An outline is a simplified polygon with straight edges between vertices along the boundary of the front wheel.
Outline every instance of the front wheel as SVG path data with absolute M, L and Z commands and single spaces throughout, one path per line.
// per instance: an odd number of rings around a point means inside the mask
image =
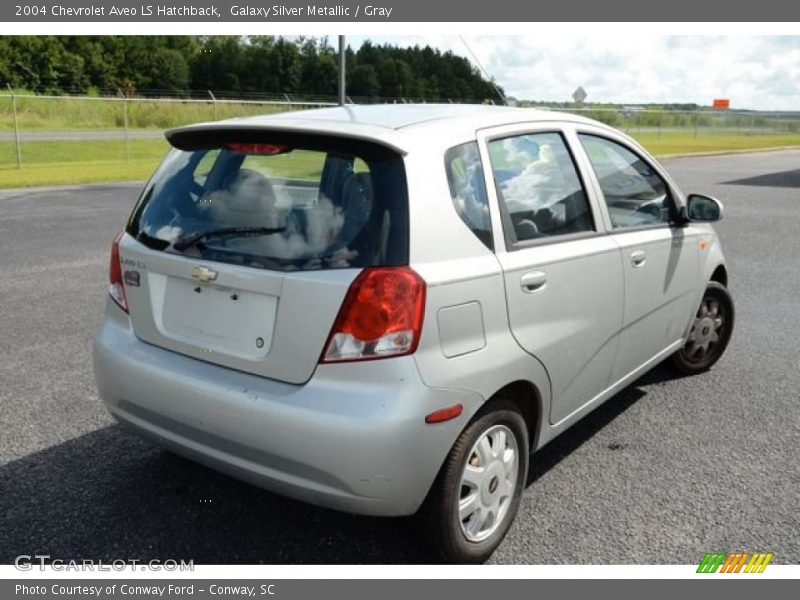
M 732 298 L 726 287 L 719 283 L 712 281 L 708 285 L 700 306 L 692 324 L 684 346 L 672 356 L 672 361 L 677 370 L 684 374 L 693 375 L 706 371 L 719 360 L 726 348 L 732 333 L 734 321 L 734 306 Z
M 493 404 L 490 409 L 478 417 L 464 430 L 455 443 L 440 473 L 428 499 L 427 511 L 430 523 L 430 532 L 442 558 L 447 562 L 462 563 L 481 563 L 488 559 L 504 538 L 517 512 L 527 474 L 529 450 L 526 423 L 512 402 L 502 401 Z

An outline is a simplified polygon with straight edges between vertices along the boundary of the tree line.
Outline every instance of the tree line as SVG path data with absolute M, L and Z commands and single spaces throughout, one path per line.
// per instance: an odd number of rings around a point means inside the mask
M 268 36 L 2 36 L 0 40 L 0 84 L 50 94 L 102 94 L 117 90 L 142 96 L 159 95 L 185 96 L 207 90 L 240 97 L 259 94 L 283 94 L 307 96 L 335 96 L 338 82 L 337 51 L 325 38 L 287 38 Z M 411 98 L 419 100 L 447 100 L 498 101 L 499 95 L 494 83 L 488 80 L 465 58 L 427 46 L 406 48 L 365 42 L 357 50 L 347 49 L 347 92 L 349 96 L 369 99 L 388 98 Z

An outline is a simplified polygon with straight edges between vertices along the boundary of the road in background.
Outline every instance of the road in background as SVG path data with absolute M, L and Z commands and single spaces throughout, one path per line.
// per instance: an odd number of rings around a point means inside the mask
M 73 141 L 96 140 L 123 140 L 127 138 L 134 139 L 164 139 L 164 130 L 124 130 L 118 129 L 116 130 L 61 131 L 32 131 L 20 132 L 19 136 L 20 142 L 33 141 Z M 0 132 L 0 142 L 11 142 L 15 140 L 15 133 Z
M 708 550 L 757 550 L 775 552 L 775 563 L 800 563 L 800 465 L 796 459 L 800 441 L 800 342 L 798 257 L 800 253 L 800 151 L 664 161 L 684 190 L 716 194 L 726 205 L 725 219 L 717 226 L 730 264 L 730 285 L 738 306 L 736 329 L 727 354 L 710 373 L 683 379 L 661 366 L 632 385 L 534 456 L 529 481 L 516 523 L 491 561 L 498 563 L 697 563 Z M 360 563 L 425 562 L 433 559 L 420 541 L 421 523 L 414 519 L 363 518 L 321 509 L 279 497 L 156 449 L 114 425 L 96 396 L 91 369 L 91 338 L 105 302 L 110 241 L 127 217 L 140 186 L 101 186 L 0 192 L 0 491 L 0 562 L 11 562 L 18 553 L 46 553 L 55 558 L 185 558 L 201 563 Z

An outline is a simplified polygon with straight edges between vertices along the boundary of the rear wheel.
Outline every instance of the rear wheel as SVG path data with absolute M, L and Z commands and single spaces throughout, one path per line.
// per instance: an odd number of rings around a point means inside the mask
M 707 288 L 683 348 L 673 355 L 672 360 L 675 367 L 682 373 L 689 375 L 700 373 L 707 370 L 720 359 L 726 348 L 733 330 L 734 318 L 734 306 L 730 293 L 722 284 L 712 281 Z
M 441 556 L 446 562 L 465 563 L 481 563 L 488 559 L 504 538 L 517 512 L 527 475 L 529 450 L 527 429 L 523 418 L 513 403 L 502 401 L 493 404 L 486 412 L 476 418 L 461 434 L 452 449 L 429 496 L 427 510 L 430 523 L 430 532 Z

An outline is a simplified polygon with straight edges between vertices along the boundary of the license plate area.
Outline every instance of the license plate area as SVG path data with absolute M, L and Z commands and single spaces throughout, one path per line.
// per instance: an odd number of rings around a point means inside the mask
M 200 284 L 194 281 L 168 276 L 164 296 L 160 322 L 162 334 L 178 342 L 191 345 L 211 354 L 208 358 L 213 361 L 213 353 L 219 353 L 249 360 L 263 359 L 269 352 L 271 347 L 278 300 L 276 296 L 212 284 Z

